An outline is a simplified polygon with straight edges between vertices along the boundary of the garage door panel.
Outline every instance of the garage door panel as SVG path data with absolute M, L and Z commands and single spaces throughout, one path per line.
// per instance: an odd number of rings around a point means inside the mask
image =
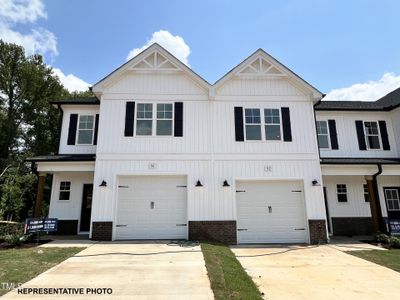
M 237 190 L 242 190 L 237 195 L 237 217 L 238 239 L 238 243 L 292 243 L 307 242 L 308 238 L 307 233 L 303 194 L 301 182 L 283 182 L 249 181 L 247 182 L 237 182 Z
M 118 209 L 117 210 L 117 225 L 123 225 L 116 228 L 116 239 L 181 239 L 186 238 L 187 234 L 186 226 L 176 226 L 178 225 L 187 224 L 187 208 L 186 189 L 181 187 L 186 184 L 186 178 L 183 176 L 132 176 L 128 177 L 120 177 L 119 182 Z

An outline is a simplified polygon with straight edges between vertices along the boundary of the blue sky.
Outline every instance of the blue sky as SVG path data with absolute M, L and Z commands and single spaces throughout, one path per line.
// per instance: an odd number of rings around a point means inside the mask
M 170 1 L 82 0 L 34 0 L 46 16 L 42 16 L 39 10 L 34 10 L 39 16 L 33 21 L 8 20 L 6 25 L 0 25 L 0 38 L 10 38 L 2 26 L 23 35 L 33 35 L 32 30 L 38 30 L 45 34 L 53 34 L 56 45 L 46 47 L 42 44 L 31 51 L 44 53 L 47 62 L 64 74 L 72 74 L 91 85 L 126 61 L 127 55 L 132 49 L 144 46 L 152 37 L 154 33 L 163 30 L 168 31 L 172 37 L 179 36 L 190 49 L 190 55 L 186 56 L 190 67 L 207 80 L 212 83 L 257 49 L 262 48 L 324 93 L 339 89 L 333 96 L 340 98 L 361 98 L 369 100 L 400 86 L 400 44 L 398 18 L 400 1 L 355 1 L 282 1 L 207 1 Z M 0 0 L 4 2 L 23 3 L 27 0 Z

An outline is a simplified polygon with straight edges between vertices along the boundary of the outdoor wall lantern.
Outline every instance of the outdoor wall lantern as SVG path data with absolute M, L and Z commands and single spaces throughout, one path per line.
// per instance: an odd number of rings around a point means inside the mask
M 223 185 L 223 187 L 230 187 L 230 184 L 226 181 L 228 180 L 224 180 Z
M 107 187 L 107 183 L 104 179 L 99 186 L 102 187 Z
M 203 187 L 203 185 L 200 181 L 199 179 L 196 183 L 195 187 Z
M 312 185 L 315 186 L 320 186 L 320 182 L 319 184 L 318 180 L 315 179 L 312 181 Z

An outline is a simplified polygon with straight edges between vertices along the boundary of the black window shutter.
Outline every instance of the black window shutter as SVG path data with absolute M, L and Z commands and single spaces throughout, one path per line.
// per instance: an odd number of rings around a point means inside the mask
M 338 145 L 337 132 L 336 125 L 336 121 L 334 120 L 328 120 L 329 131 L 331 144 L 331 149 L 333 150 L 337 150 L 339 149 Z
M 93 144 L 96 145 L 97 145 L 98 128 L 99 118 L 99 114 L 96 114 L 95 121 L 94 133 L 94 137 Z
M 390 147 L 388 135 L 386 123 L 385 121 L 381 120 L 380 122 L 379 120 L 379 125 L 381 136 L 382 143 L 383 147 L 383 150 L 390 150 Z
M 283 135 L 283 140 L 287 142 L 291 142 L 292 140 L 291 122 L 290 117 L 290 111 L 288 107 L 282 107 L 281 110 L 282 119 Z
M 238 141 L 244 141 L 244 137 L 243 118 L 243 108 L 241 107 L 234 107 L 234 112 L 235 130 L 235 140 Z
M 174 105 L 175 114 L 174 117 L 174 136 L 177 137 L 182 137 L 183 135 L 183 102 L 175 102 Z
M 135 102 L 129 101 L 127 103 L 126 101 L 126 106 L 125 125 L 124 136 L 133 136 L 134 130 L 135 109 Z
M 78 114 L 71 114 L 70 117 L 69 127 L 68 131 L 68 135 L 67 144 L 70 145 L 75 145 L 76 138 L 77 124 L 78 118 Z
M 359 150 L 367 150 L 364 131 L 363 121 L 356 120 L 355 123 L 357 134 L 358 141 L 359 145 Z

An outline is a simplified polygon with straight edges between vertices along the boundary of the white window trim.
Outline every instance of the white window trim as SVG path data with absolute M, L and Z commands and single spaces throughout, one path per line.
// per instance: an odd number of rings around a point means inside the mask
M 72 185 L 72 181 L 70 180 L 60 180 L 58 183 L 58 194 L 57 201 L 59 202 L 66 203 L 71 201 Z M 61 200 L 60 197 L 61 192 L 65 192 L 63 191 L 69 191 L 69 199 L 67 200 Z M 61 190 L 61 183 L 63 182 L 69 182 L 70 184 L 69 190 Z
M 366 120 L 364 121 L 363 122 L 363 127 L 365 139 L 365 143 L 366 143 L 367 150 L 372 151 L 378 151 L 382 150 L 382 145 L 381 134 L 379 126 L 379 122 L 375 120 Z M 377 149 L 371 149 L 368 144 L 367 136 L 367 132 L 365 124 L 367 122 L 375 122 L 377 125 L 377 129 L 378 131 L 377 136 L 378 134 L 379 146 L 381 146 Z M 368 136 L 370 136 L 369 134 Z
M 243 107 L 243 121 L 244 129 L 243 127 L 244 135 L 244 139 L 246 142 L 253 143 L 251 142 L 258 143 L 263 142 L 263 143 L 267 142 L 268 143 L 279 143 L 283 142 L 283 130 L 282 121 L 281 108 L 271 107 Z M 265 124 L 265 118 L 264 109 L 276 109 L 279 111 L 280 125 L 279 123 L 280 129 L 280 140 L 268 140 L 266 139 L 265 130 L 265 125 L 278 125 L 276 124 Z M 259 125 L 261 126 L 261 139 L 259 140 L 248 140 L 247 137 L 246 129 L 246 125 L 256 125 L 253 123 L 246 123 L 246 117 L 245 110 L 248 109 L 259 109 L 260 111 L 260 121 Z
M 321 151 L 325 151 L 332 150 L 331 146 L 330 133 L 329 124 L 328 120 L 322 119 L 318 120 L 315 121 L 317 122 L 326 122 L 327 128 L 328 145 L 328 148 L 320 148 L 319 143 L 318 146 Z M 317 144 L 318 142 L 318 135 L 319 135 L 317 130 Z M 317 123 L 316 126 L 317 128 Z
M 89 146 L 93 145 L 94 141 L 95 128 L 96 118 L 96 114 L 78 114 L 77 132 L 76 137 L 75 145 L 80 146 Z M 78 143 L 79 137 L 79 131 L 82 130 L 90 130 L 88 129 L 79 129 L 79 125 L 81 116 L 93 116 L 93 123 L 92 142 L 90 143 L 84 144 L 86 143 Z
M 338 204 L 343 205 L 349 204 L 349 200 L 348 185 L 345 183 L 339 183 L 335 185 L 336 195 L 336 199 Z M 345 185 L 346 187 L 346 193 L 339 193 L 338 191 L 338 185 Z M 337 196 L 340 194 L 341 195 L 345 194 L 346 196 L 347 201 L 345 202 L 343 202 L 339 201 L 339 197 Z
M 400 211 L 400 194 L 399 189 L 395 188 L 385 188 L 385 201 L 386 207 L 388 211 L 393 211 L 395 212 Z M 398 197 L 399 203 L 399 209 L 389 209 L 388 205 L 388 201 L 386 192 L 389 191 L 394 191 L 392 190 L 396 191 Z M 394 199 L 389 199 L 392 200 Z
M 134 137 L 141 138 L 157 137 L 158 138 L 167 138 L 174 137 L 174 131 L 175 109 L 174 102 L 166 101 L 154 102 L 150 102 L 146 101 L 140 102 L 136 101 L 135 103 L 134 130 Z M 137 116 L 138 108 L 138 104 L 152 104 L 153 109 L 152 110 L 152 134 L 150 135 L 137 135 L 137 123 L 138 119 Z M 172 126 L 171 135 L 157 135 L 156 127 L 157 125 L 157 120 L 171 120 L 172 122 Z M 157 119 L 157 104 L 171 104 L 172 106 L 172 119 Z M 139 119 L 142 120 L 151 120 L 149 119 Z

